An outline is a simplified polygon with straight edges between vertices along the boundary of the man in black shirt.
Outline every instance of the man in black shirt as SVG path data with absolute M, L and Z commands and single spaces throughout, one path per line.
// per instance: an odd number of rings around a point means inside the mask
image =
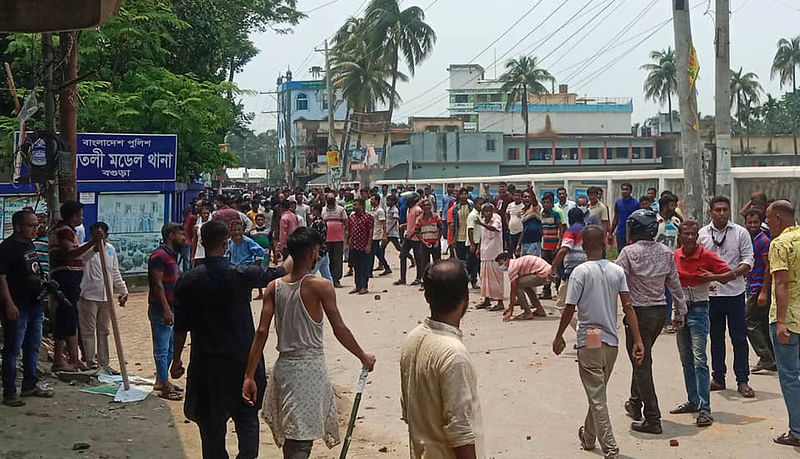
M 38 227 L 38 219 L 33 212 L 25 210 L 14 213 L 12 217 L 13 234 L 0 244 L 0 314 L 3 330 L 3 404 L 14 407 L 26 405 L 16 392 L 16 364 L 19 353 L 23 351 L 23 368 L 24 372 L 21 395 L 26 396 L 53 397 L 53 391 L 39 382 L 36 375 L 39 350 L 42 338 L 43 305 L 38 299 L 41 288 L 41 278 L 39 262 L 32 240 L 36 235 Z
M 174 354 L 171 372 L 172 378 L 179 378 L 184 372 L 181 357 L 187 333 L 191 331 L 192 343 L 186 384 L 184 414 L 197 423 L 200 431 L 204 459 L 227 457 L 225 442 L 228 419 L 233 419 L 239 441 L 239 458 L 257 458 L 259 443 L 259 424 L 257 414 L 261 406 L 266 383 L 266 376 L 263 359 L 256 374 L 259 402 L 252 408 L 242 401 L 241 391 L 250 348 L 255 332 L 250 302 L 252 288 L 267 287 L 269 282 L 286 274 L 284 267 L 272 268 L 255 265 L 234 265 L 223 257 L 227 247 L 228 227 L 220 221 L 210 221 L 201 227 L 201 240 L 206 252 L 205 263 L 184 274 L 176 285 L 174 321 Z M 292 269 L 291 257 L 283 266 Z

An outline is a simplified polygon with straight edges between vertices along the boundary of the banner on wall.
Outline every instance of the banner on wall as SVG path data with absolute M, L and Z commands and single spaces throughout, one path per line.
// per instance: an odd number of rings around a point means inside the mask
M 109 241 L 117 250 L 121 273 L 126 274 L 142 273 L 147 271 L 147 260 L 150 253 L 159 246 L 161 239 L 160 231 L 165 221 L 165 195 L 156 193 L 113 193 L 111 194 L 99 194 L 96 199 L 97 205 L 97 221 L 105 222 L 109 227 Z
M 12 217 L 14 213 L 21 210 L 26 207 L 34 208 L 36 213 L 47 213 L 46 203 L 44 199 L 38 200 L 36 196 L 9 196 L 7 197 L 0 197 L 0 240 L 7 238 L 13 233 Z

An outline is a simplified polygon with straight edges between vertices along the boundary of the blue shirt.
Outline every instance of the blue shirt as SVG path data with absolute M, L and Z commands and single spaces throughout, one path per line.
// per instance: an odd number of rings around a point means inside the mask
M 402 223 L 406 223 L 407 218 L 407 214 L 408 208 L 407 201 L 403 196 L 398 201 L 397 205 L 399 212 L 399 221 L 402 225 Z
M 231 263 L 235 265 L 243 265 L 252 264 L 264 257 L 264 250 L 260 245 L 250 238 L 246 236 L 242 236 L 242 241 L 238 244 L 234 243 L 232 239 L 228 239 L 228 250 Z
M 442 199 L 442 207 L 441 205 L 443 221 L 448 222 L 447 215 L 449 210 L 455 199 L 455 197 L 446 193 Z
M 622 238 L 626 238 L 626 231 L 627 227 L 626 222 L 628 218 L 635 210 L 639 209 L 639 201 L 632 197 L 627 199 L 621 198 L 616 201 L 615 206 L 615 214 L 617 218 L 616 236 Z

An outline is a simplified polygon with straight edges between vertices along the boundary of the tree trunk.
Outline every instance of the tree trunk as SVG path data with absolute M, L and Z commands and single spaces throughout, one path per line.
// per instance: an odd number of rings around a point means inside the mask
M 60 32 L 59 54 L 65 61 L 62 82 L 71 82 L 61 88 L 59 96 L 59 127 L 60 135 L 66 145 L 71 158 L 71 166 L 69 174 L 63 176 L 59 182 L 59 196 L 61 201 L 73 200 L 77 198 L 76 172 L 77 164 L 77 98 L 78 56 L 78 45 L 80 32 L 76 31 Z
M 523 118 L 525 125 L 525 142 L 524 161 L 526 172 L 530 172 L 529 159 L 529 131 L 528 108 L 528 94 L 527 85 L 523 85 L 523 95 L 522 108 Z
M 671 94 L 669 93 L 667 94 L 668 100 L 669 119 L 669 123 L 670 133 L 674 133 L 673 124 L 673 118 L 672 109 Z
M 797 132 L 797 115 L 795 112 L 792 116 L 792 122 L 793 128 L 792 130 L 794 155 L 798 155 Z M 796 72 L 794 67 L 792 73 L 793 91 L 793 95 L 796 99 L 797 88 L 796 77 Z
M 394 52 L 394 57 L 390 98 L 387 123 L 384 134 L 383 147 L 381 154 L 381 165 L 386 165 L 389 137 L 389 132 L 391 125 L 394 107 L 398 67 L 399 62 L 398 47 L 395 43 Z
M 345 121 L 343 130 L 341 143 L 340 150 L 340 154 L 342 154 L 346 151 L 348 139 L 349 130 L 352 123 L 351 122 L 350 118 L 352 115 L 353 110 L 348 103 L 348 108 L 347 108 Z
M 227 80 L 231 85 L 234 81 L 235 69 L 234 57 L 231 57 L 229 64 L 229 72 Z M 229 100 L 233 101 L 233 92 L 232 87 L 229 87 L 227 91 L 227 95 Z

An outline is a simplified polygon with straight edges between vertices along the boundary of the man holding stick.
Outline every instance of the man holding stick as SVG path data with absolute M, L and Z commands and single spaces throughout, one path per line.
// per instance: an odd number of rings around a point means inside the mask
M 228 419 L 233 419 L 239 441 L 239 458 L 258 458 L 259 432 L 257 413 L 260 405 L 248 406 L 241 399 L 239 395 L 254 330 L 250 301 L 252 289 L 261 287 L 285 273 L 284 267 L 269 268 L 265 265 L 234 265 L 223 257 L 227 248 L 228 228 L 220 220 L 203 224 L 201 231 L 206 253 L 206 263 L 185 274 L 178 282 L 176 288 L 174 352 L 171 369 L 172 378 L 179 378 L 183 373 L 182 353 L 188 332 L 193 336 L 188 370 L 184 411 L 186 416 L 197 423 L 200 431 L 204 459 L 226 457 L 225 440 Z M 262 398 L 266 382 L 263 359 L 259 359 L 254 377 L 257 382 L 258 399 Z M 290 258 L 284 266 L 291 268 L 292 263 Z

